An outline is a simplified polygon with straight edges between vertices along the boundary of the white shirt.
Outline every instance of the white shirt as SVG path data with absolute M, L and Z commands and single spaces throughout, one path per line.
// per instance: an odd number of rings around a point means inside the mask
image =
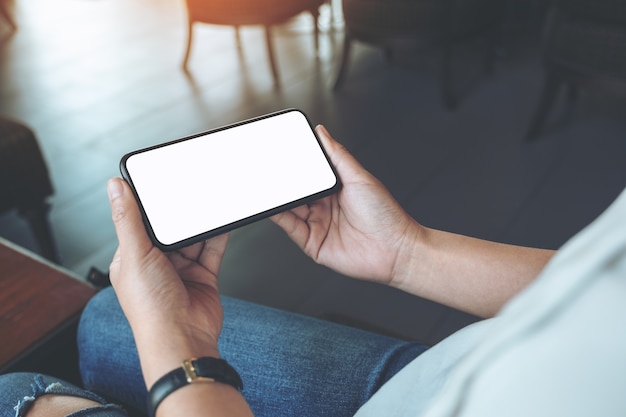
M 626 191 L 624 191 L 607 211 L 560 249 L 534 283 L 507 304 L 496 318 L 474 324 L 452 335 L 417 358 L 389 381 L 359 411 L 356 416 L 414 417 L 473 416 L 487 417 L 626 416 Z

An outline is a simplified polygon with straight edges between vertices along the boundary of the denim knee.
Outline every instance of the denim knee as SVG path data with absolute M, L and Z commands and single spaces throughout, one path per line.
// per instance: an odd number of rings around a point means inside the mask
M 79 364 L 82 381 L 86 388 L 134 410 L 143 411 L 145 407 L 147 393 L 140 366 L 138 354 L 130 326 L 118 302 L 114 291 L 110 287 L 99 292 L 88 304 L 84 310 L 79 324 L 78 335 Z
M 308 317 L 266 307 L 239 300 L 223 297 L 224 323 L 219 345 L 221 354 L 238 370 L 244 380 L 244 395 L 258 417 L 316 416 L 323 415 L 350 416 L 399 370 L 427 348 L 423 345 L 394 339 Z M 141 411 L 145 409 L 147 391 L 143 380 L 138 356 L 130 327 L 112 289 L 102 291 L 90 301 L 82 316 L 78 336 L 81 376 L 86 387 L 104 396 Z
M 44 395 L 57 395 L 70 396 L 87 399 L 95 402 L 99 405 L 86 408 L 72 413 L 67 417 L 91 416 L 96 417 L 126 417 L 127 415 L 121 407 L 109 403 L 98 395 L 82 389 L 64 381 L 55 378 L 34 373 L 13 373 L 0 376 L 0 414 L 10 416 L 13 412 L 16 417 L 25 416 L 37 399 Z

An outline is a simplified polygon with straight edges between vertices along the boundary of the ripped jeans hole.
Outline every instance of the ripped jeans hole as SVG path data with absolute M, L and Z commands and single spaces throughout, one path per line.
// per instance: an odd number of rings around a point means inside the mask
M 43 375 L 38 374 L 34 376 L 33 383 L 31 383 L 31 394 L 27 395 L 20 399 L 14 408 L 15 412 L 15 417 L 24 417 L 31 408 L 37 399 L 44 395 L 63 395 L 86 399 L 95 402 L 100 405 L 98 408 L 110 409 L 115 408 L 121 410 L 121 408 L 115 405 L 107 404 L 106 400 L 97 395 L 73 386 L 67 386 L 57 381 L 46 383 Z

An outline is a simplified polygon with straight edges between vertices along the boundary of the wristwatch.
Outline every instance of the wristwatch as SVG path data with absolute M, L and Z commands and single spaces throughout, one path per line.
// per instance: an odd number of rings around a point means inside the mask
M 182 366 L 166 374 L 154 383 L 148 394 L 148 400 L 147 404 L 149 416 L 154 417 L 158 406 L 168 395 L 180 388 L 189 384 L 203 382 L 216 382 L 230 385 L 239 390 L 243 390 L 243 383 L 240 376 L 233 367 L 228 364 L 225 360 L 209 357 L 194 358 L 183 361 Z

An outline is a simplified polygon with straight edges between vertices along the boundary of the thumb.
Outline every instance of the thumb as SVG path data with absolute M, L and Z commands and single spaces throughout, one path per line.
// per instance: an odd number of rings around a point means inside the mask
M 349 154 L 346 148 L 345 148 L 331 136 L 326 127 L 320 124 L 316 126 L 315 130 L 333 165 L 337 165 L 341 160 L 345 156 L 341 154 Z
M 111 178 L 107 184 L 107 190 L 112 213 L 112 217 L 119 243 L 118 253 L 133 257 L 141 258 L 151 250 L 153 246 L 146 232 L 138 206 L 130 188 L 126 182 L 119 178 Z
M 373 177 L 343 145 L 334 139 L 323 125 L 316 126 L 316 132 L 334 167 L 336 168 L 341 179 L 344 184 L 351 181 L 356 181 L 365 178 L 371 180 L 375 179 Z

